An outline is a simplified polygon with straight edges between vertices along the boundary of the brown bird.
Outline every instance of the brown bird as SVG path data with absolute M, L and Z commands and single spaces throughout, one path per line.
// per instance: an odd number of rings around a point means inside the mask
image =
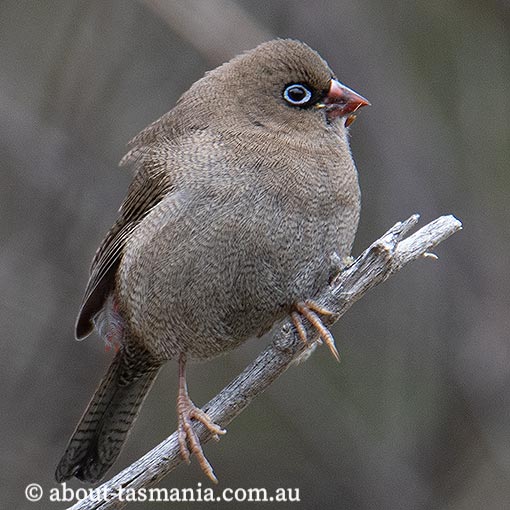
M 175 107 L 136 136 L 121 164 L 133 164 L 136 171 L 117 220 L 97 250 L 76 327 L 77 338 L 84 338 L 95 328 L 106 342 L 119 348 L 76 429 L 56 470 L 59 483 L 74 476 L 88 482 L 99 481 L 117 458 L 144 399 L 164 362 L 177 359 L 179 367 L 177 408 L 180 451 L 186 461 L 193 453 L 210 480 L 217 481 L 193 428 L 193 419 L 202 422 L 214 436 L 225 433 L 188 396 L 185 368 L 187 360 L 205 360 L 231 350 L 249 338 L 261 336 L 286 315 L 290 314 L 298 334 L 307 342 L 303 320 L 309 321 L 337 357 L 333 339 L 319 317 L 327 313 L 311 300 L 337 267 L 336 261 L 349 256 L 358 224 L 360 201 L 357 173 L 349 149 L 347 128 L 358 109 L 369 102 L 339 82 L 325 61 L 305 44 L 294 40 L 273 40 L 235 58 L 207 74 L 182 95 Z

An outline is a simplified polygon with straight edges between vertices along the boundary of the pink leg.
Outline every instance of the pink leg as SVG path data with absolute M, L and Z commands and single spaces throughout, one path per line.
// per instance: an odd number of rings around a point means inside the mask
M 323 323 L 318 314 L 325 315 L 332 315 L 332 312 L 320 306 L 311 300 L 295 304 L 295 310 L 291 314 L 291 319 L 301 340 L 307 345 L 309 342 L 300 317 L 306 318 L 319 334 L 319 338 L 324 341 L 337 361 L 339 361 L 339 354 L 336 348 L 333 336 Z
M 185 367 L 186 363 L 186 356 L 182 352 L 179 358 L 179 385 L 177 403 L 178 425 L 178 437 L 180 448 L 181 457 L 188 463 L 190 462 L 190 454 L 195 454 L 200 466 L 203 471 L 214 483 L 218 482 L 211 466 L 204 454 L 198 437 L 192 425 L 191 419 L 195 419 L 201 422 L 211 433 L 216 440 L 219 440 L 219 435 L 227 433 L 226 431 L 213 422 L 207 414 L 195 405 L 189 397 L 187 388 Z

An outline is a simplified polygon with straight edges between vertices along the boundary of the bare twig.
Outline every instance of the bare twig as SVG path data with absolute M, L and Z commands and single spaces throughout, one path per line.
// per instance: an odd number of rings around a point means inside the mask
M 434 257 L 429 251 L 454 233 L 462 228 L 461 222 L 452 216 L 442 216 L 408 237 L 403 237 L 418 223 L 419 215 L 413 215 L 407 220 L 396 224 L 328 285 L 314 301 L 332 311 L 333 315 L 326 317 L 324 322 L 331 324 L 337 320 L 359 299 L 370 289 L 385 280 L 408 263 L 421 257 Z M 230 422 L 293 363 L 306 353 L 306 349 L 288 319 L 274 335 L 272 343 L 236 378 L 203 408 L 216 423 L 224 427 Z M 119 488 L 130 491 L 153 485 L 176 467 L 181 461 L 176 432 L 137 461 L 97 489 L 102 498 L 89 497 L 76 503 L 70 510 L 103 510 L 123 507 L 127 503 L 119 498 Z M 211 437 L 203 425 L 197 424 L 196 429 L 201 442 L 207 442 Z M 316 338 L 316 332 L 312 329 L 307 329 L 308 338 Z

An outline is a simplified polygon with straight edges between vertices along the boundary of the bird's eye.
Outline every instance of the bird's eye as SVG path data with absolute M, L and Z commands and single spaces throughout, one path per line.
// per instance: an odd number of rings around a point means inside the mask
M 291 84 L 286 87 L 283 93 L 284 99 L 290 104 L 294 106 L 301 106 L 307 104 L 311 100 L 312 96 L 312 92 L 305 86 L 301 84 Z

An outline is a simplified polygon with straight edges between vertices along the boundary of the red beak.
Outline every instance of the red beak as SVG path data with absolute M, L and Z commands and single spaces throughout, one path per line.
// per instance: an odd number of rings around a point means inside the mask
M 360 108 L 364 106 L 370 105 L 369 101 L 354 91 L 332 78 L 330 88 L 324 100 L 327 115 L 330 120 L 352 114 Z

